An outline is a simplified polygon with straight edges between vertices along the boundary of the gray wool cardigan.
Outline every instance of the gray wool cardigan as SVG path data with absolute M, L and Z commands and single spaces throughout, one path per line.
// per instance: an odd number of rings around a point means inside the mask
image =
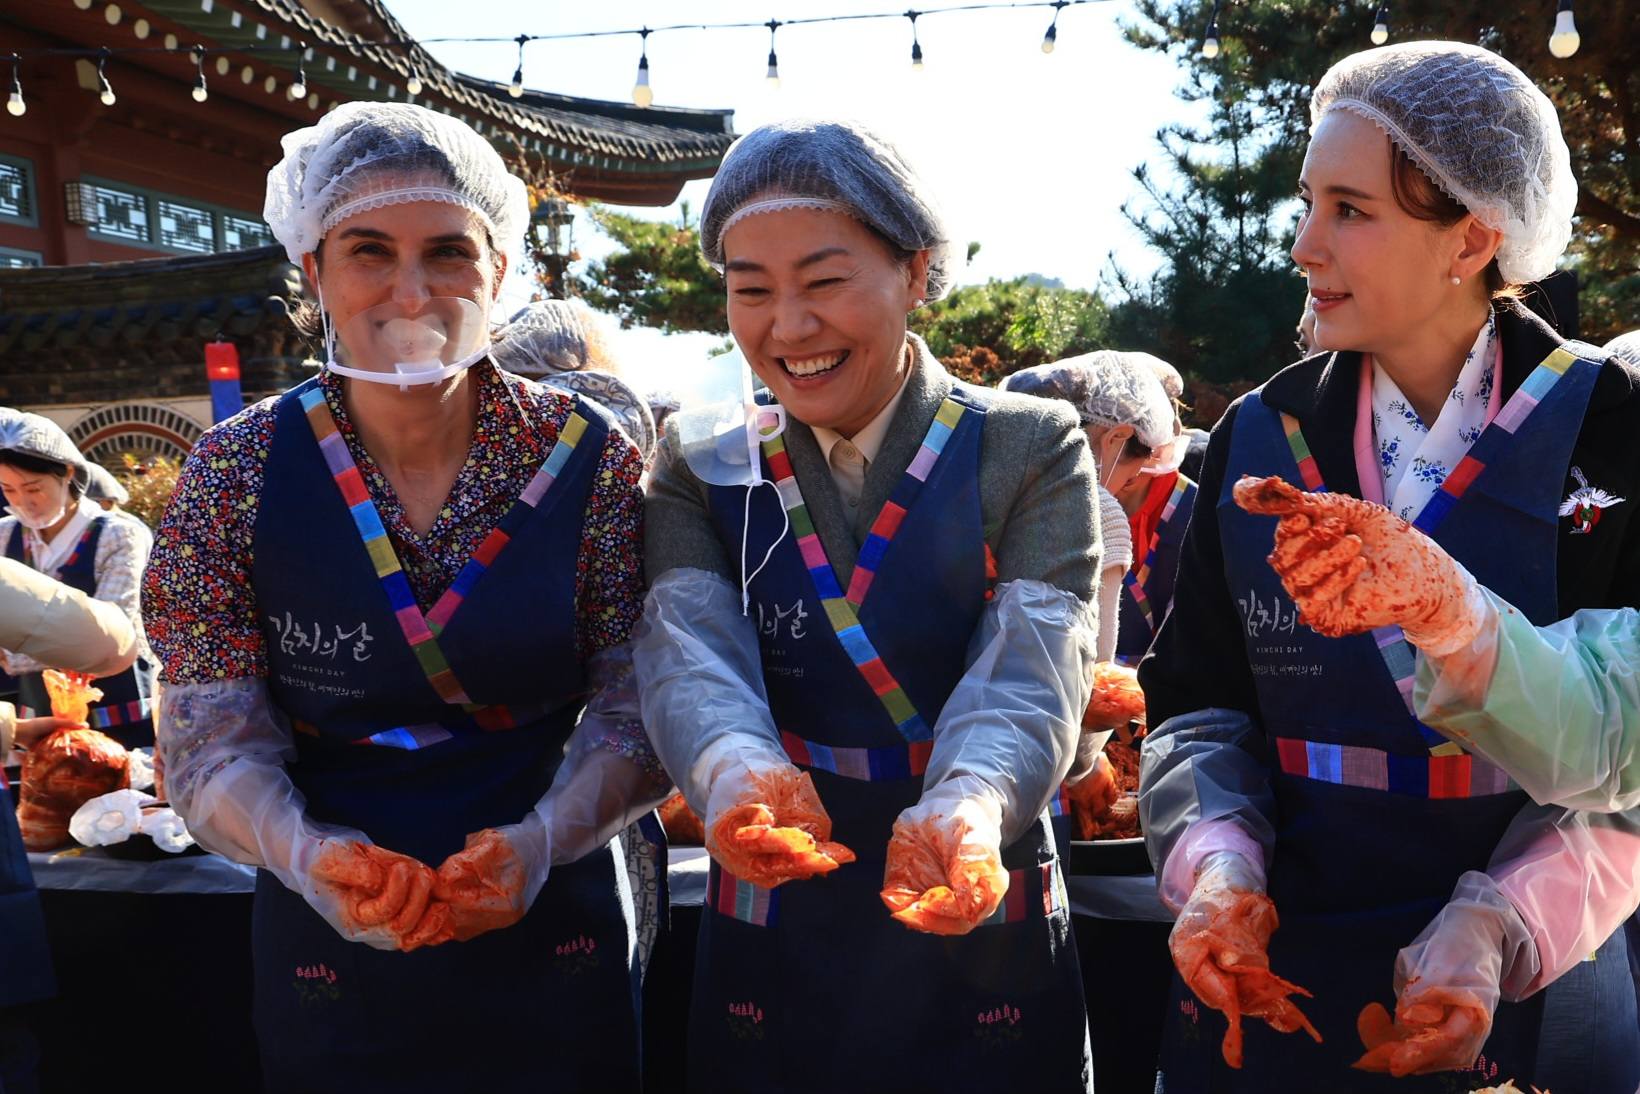
M 1097 588 L 1101 553 L 1096 467 L 1078 419 L 1070 404 L 962 384 L 985 410 L 980 466 L 980 499 L 985 536 L 997 559 L 999 582 L 1029 578 L 1058 587 L 1092 606 Z M 852 513 L 846 509 L 811 428 L 789 419 L 785 435 L 787 449 L 813 523 L 843 587 L 847 589 L 856 557 L 874 519 L 916 454 L 938 408 L 957 384 L 919 338 L 909 337 L 915 355 L 911 375 L 878 457 L 869 467 L 859 505 Z M 676 420 L 668 422 L 645 504 L 646 572 L 651 583 L 673 568 L 687 567 L 717 573 L 739 589 L 739 558 L 719 541 L 707 509 L 707 488 L 677 455 Z

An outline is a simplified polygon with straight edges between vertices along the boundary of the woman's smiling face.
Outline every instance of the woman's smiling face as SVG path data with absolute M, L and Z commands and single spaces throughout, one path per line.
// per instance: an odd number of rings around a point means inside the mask
M 894 397 L 906 372 L 906 314 L 926 296 L 928 252 L 918 252 L 903 262 L 882 238 L 849 215 L 830 210 L 794 208 L 754 214 L 732 225 L 723 238 L 729 322 L 734 338 L 754 371 L 792 416 L 804 423 L 850 436 L 865 426 Z

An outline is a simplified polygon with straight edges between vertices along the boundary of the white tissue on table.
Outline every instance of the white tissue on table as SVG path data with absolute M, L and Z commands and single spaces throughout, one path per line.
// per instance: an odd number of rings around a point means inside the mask
M 142 830 L 160 849 L 172 853 L 180 853 L 196 842 L 186 828 L 182 818 L 172 808 L 164 807 L 149 812 L 143 817 Z
M 69 822 L 69 832 L 75 840 L 84 846 L 102 846 L 124 842 L 143 829 L 142 805 L 157 800 L 151 795 L 135 789 L 121 789 L 89 800 L 74 813 Z
M 129 785 L 132 790 L 149 790 L 155 783 L 152 746 L 129 750 L 128 757 Z

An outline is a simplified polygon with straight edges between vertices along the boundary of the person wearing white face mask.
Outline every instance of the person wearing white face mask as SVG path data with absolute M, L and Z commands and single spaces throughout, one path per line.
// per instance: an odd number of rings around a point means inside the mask
M 634 924 L 615 835 L 665 796 L 667 785 L 638 719 L 626 639 L 641 605 L 641 455 L 591 402 L 501 371 L 489 358 L 490 314 L 508 266 L 520 259 L 528 210 L 524 185 L 469 126 L 410 104 L 350 103 L 284 139 L 285 157 L 269 174 L 265 219 L 317 292 L 327 365 L 320 375 L 209 430 L 186 463 L 159 529 L 143 607 L 167 680 L 158 736 L 171 799 L 202 846 L 260 868 L 255 901 L 256 1026 L 269 1091 L 637 1090 L 639 1063 Z
M 1305 206 L 1291 253 L 1308 277 L 1320 354 L 1288 367 L 1234 403 L 1214 430 L 1201 475 L 1204 502 L 1186 534 L 1173 610 L 1139 672 L 1154 723 L 1142 749 L 1139 812 L 1164 901 L 1179 914 L 1170 942 L 1178 970 L 1157 1091 L 1432 1092 L 1504 1081 L 1569 1094 L 1632 1094 L 1640 1080 L 1640 1026 L 1621 925 L 1640 898 L 1640 812 L 1593 813 L 1532 801 L 1506 770 L 1419 720 L 1415 647 L 1438 651 L 1464 639 L 1448 611 L 1370 618 L 1370 634 L 1345 635 L 1287 592 L 1270 558 L 1284 570 L 1312 531 L 1323 555 L 1287 575 L 1301 587 L 1320 580 L 1319 601 L 1381 559 L 1385 606 L 1420 600 L 1416 568 L 1389 561 L 1415 543 L 1411 523 L 1539 626 L 1583 608 L 1640 605 L 1640 526 L 1633 520 L 1640 479 L 1640 375 L 1598 347 L 1566 341 L 1521 307 L 1513 291 L 1552 272 L 1571 238 L 1577 187 L 1553 104 L 1515 65 L 1483 48 L 1455 42 L 1408 42 L 1346 56 L 1317 81 L 1299 190 Z M 1319 563 L 1355 553 L 1334 581 Z M 1349 515 L 1364 509 L 1384 515 L 1372 531 Z
M 1016 371 L 998 385 L 1005 390 L 1068 401 L 1076 408 L 1095 455 L 1100 481 L 1100 512 L 1103 549 L 1100 574 L 1098 661 L 1109 661 L 1115 658 L 1124 609 L 1122 584 L 1136 558 L 1129 516 L 1117 494 L 1131 491 L 1172 454 L 1178 433 L 1173 403 L 1145 354 L 1100 351 Z
M 140 584 L 152 540 L 140 523 L 114 517 L 84 496 L 88 472 L 86 461 L 60 426 L 41 415 L 0 409 L 0 489 L 5 495 L 7 516 L 0 518 L 0 552 L 88 595 L 118 605 L 137 630 L 139 656 L 131 667 L 97 682 L 104 696 L 92 712 L 92 727 L 104 731 L 130 748 L 154 743 L 150 704 L 157 670 L 143 638 L 139 608 Z M 7 672 L 18 678 L 20 704 L 39 716 L 50 714 L 49 699 L 40 672 L 52 667 L 26 655 L 0 650 Z

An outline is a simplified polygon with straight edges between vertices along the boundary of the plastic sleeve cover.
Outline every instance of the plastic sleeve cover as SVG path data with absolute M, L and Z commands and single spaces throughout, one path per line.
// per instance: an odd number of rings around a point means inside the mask
M 1146 846 L 1158 876 L 1162 901 L 1176 912 L 1188 899 L 1199 863 L 1214 851 L 1235 851 L 1263 870 L 1275 843 L 1275 804 L 1267 762 L 1256 753 L 1263 745 L 1258 729 L 1246 713 L 1232 709 L 1210 708 L 1175 717 L 1150 730 L 1142 743 L 1138 807 Z
M 629 644 L 621 644 L 594 655 L 587 665 L 595 692 L 567 746 L 565 759 L 536 811 L 545 822 L 551 864 L 571 863 L 606 845 L 616 835 L 667 797 L 671 785 L 644 733 Z M 539 870 L 541 882 L 545 882 L 546 869 Z
M 1526 923 L 1489 875 L 1471 870 L 1460 876 L 1449 901 L 1411 944 L 1398 951 L 1393 984 L 1398 1000 L 1406 996 L 1415 999 L 1421 990 L 1432 988 L 1458 988 L 1473 993 L 1491 1015 L 1501 996 L 1515 1001 L 1524 996 L 1539 974 L 1538 955 Z
M 976 777 L 1001 798 L 1003 847 L 1011 844 L 1039 817 L 1071 767 L 1091 691 L 1097 626 L 1092 609 L 1077 596 L 1042 582 L 1023 579 L 1002 583 L 985 609 L 968 649 L 968 668 L 947 700 L 933 729 L 934 743 L 924 780 L 925 796 L 942 782 L 964 776 Z
M 1537 967 L 1531 977 L 1505 969 L 1504 998 L 1518 999 L 1552 983 L 1601 946 L 1640 905 L 1640 814 L 1576 812 L 1553 806 L 1530 805 L 1514 820 L 1495 850 L 1486 872 L 1519 914 L 1533 941 Z
M 789 763 L 770 714 L 762 677 L 761 657 L 753 622 L 741 614 L 739 592 L 724 578 L 708 571 L 679 567 L 658 577 L 646 598 L 644 615 L 633 631 L 632 650 L 642 718 L 659 759 L 697 815 L 707 819 L 713 781 L 738 759 L 788 767 Z
M 1483 589 L 1490 612 L 1475 641 L 1441 658 L 1419 654 L 1415 699 L 1421 719 L 1509 773 L 1535 800 L 1584 810 L 1613 811 L 1640 808 L 1640 614 L 1633 609 L 1588 609 L 1547 627 L 1536 627 L 1504 600 Z

